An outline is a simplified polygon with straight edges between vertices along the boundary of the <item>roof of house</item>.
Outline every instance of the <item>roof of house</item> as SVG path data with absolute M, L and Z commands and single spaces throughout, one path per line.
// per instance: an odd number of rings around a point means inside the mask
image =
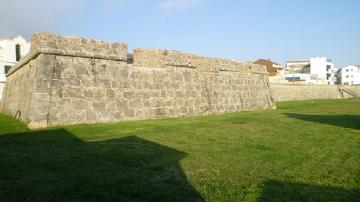
M 279 63 L 272 61 L 269 59 L 259 59 L 255 61 L 252 62 L 255 63 L 262 62 L 266 62 L 276 65 L 281 65 Z
M 299 61 L 301 60 L 297 61 L 288 61 L 285 63 L 310 63 L 310 61 L 308 60 Z
M 343 67 L 342 67 L 338 69 L 346 68 L 352 66 L 352 67 L 356 67 L 360 68 L 360 65 L 355 65 L 349 64 L 351 65 L 347 65 Z

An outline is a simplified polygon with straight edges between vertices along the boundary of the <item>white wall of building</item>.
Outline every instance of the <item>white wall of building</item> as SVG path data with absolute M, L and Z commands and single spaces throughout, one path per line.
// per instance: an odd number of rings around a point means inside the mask
M 285 78 L 289 81 L 294 73 L 293 77 L 302 81 L 307 84 L 313 84 L 334 85 L 337 80 L 336 74 L 337 70 L 334 65 L 330 60 L 325 57 L 313 57 L 306 61 L 291 61 L 287 62 L 287 73 Z
M 360 66 L 351 65 L 347 65 L 349 66 L 344 67 L 339 70 L 339 75 L 338 75 L 340 79 L 341 84 L 346 85 L 360 85 Z
M 309 82 L 311 79 L 310 76 L 310 74 L 302 73 L 286 73 L 285 76 L 285 78 L 290 78 L 287 80 L 291 81 L 290 77 L 291 78 L 297 78 L 301 81 Z M 309 84 L 311 83 L 307 83 Z
M 16 37 L 11 39 L 4 39 L 0 40 L 0 100 L 2 96 L 2 89 L 4 85 L 6 78 L 5 66 L 14 66 L 16 63 L 16 45 L 20 45 L 20 57 L 22 57 L 26 55 L 30 50 L 30 43 L 26 41 L 23 37 L 19 36 Z
M 325 57 L 313 57 L 311 58 L 310 59 L 310 73 L 312 78 L 316 78 L 317 76 L 316 83 L 317 84 L 328 84 L 332 85 L 336 83 L 336 70 L 333 63 L 328 59 Z
M 310 58 L 310 74 L 314 74 L 318 75 L 319 78 L 324 78 L 326 74 L 326 72 L 327 58 L 323 57 L 312 57 L 314 58 Z

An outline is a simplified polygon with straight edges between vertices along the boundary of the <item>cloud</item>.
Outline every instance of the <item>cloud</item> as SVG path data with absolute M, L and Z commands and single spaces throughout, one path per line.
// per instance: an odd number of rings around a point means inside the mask
M 0 38 L 11 37 L 21 34 L 29 40 L 33 32 L 45 31 L 54 32 L 59 32 L 62 27 L 64 31 L 75 20 L 79 20 L 87 13 L 89 13 L 89 9 L 92 6 L 101 9 L 110 9 L 117 8 L 128 0 L 0 0 Z
M 58 26 L 60 21 L 64 21 L 64 19 L 68 19 L 77 10 L 83 5 L 87 3 L 88 0 L 63 0 L 59 1 L 55 0 L 1 0 L 0 13 L 0 37 L 10 37 L 19 34 L 21 34 L 28 38 L 30 37 L 33 32 L 38 31 L 50 31 Z
M 164 0 L 166 1 L 162 1 L 159 5 L 159 8 L 164 11 L 178 11 L 185 10 L 197 7 L 202 3 L 202 0 Z
M 98 15 L 110 15 L 119 12 L 118 8 L 123 8 L 128 5 L 139 4 L 148 3 L 147 0 L 65 0 L 0 0 L 0 38 L 12 37 L 20 34 L 29 40 L 34 32 L 55 32 L 59 33 L 66 32 L 74 26 L 85 26 L 92 23 L 89 21 L 94 19 Z M 170 12 L 181 11 L 198 7 L 204 0 L 152 0 L 150 4 L 164 11 Z

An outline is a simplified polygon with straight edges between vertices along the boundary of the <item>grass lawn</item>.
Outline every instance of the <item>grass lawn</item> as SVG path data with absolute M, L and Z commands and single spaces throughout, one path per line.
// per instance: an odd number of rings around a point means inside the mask
M 0 201 L 163 201 L 295 201 L 360 201 L 360 99 L 349 100 L 328 100 L 302 101 L 278 103 L 278 110 L 232 113 L 211 116 L 105 124 L 81 125 L 54 128 L 38 131 L 31 131 L 22 124 L 0 113 Z

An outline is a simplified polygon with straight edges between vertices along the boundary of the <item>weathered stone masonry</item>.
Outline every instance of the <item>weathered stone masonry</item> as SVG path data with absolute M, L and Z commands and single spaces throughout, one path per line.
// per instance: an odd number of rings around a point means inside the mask
M 303 100 L 322 99 L 337 99 L 359 97 L 360 95 L 360 86 L 353 86 L 319 85 L 305 85 L 283 84 L 271 84 L 271 90 L 273 98 L 276 102 L 281 101 Z M 345 93 L 341 91 L 346 90 Z M 351 94 L 347 93 L 350 92 Z
M 229 60 L 203 57 L 172 51 L 153 49 L 135 49 L 133 55 L 133 64 L 127 64 L 127 45 L 122 43 L 111 43 L 72 37 L 63 37 L 48 33 L 37 33 L 33 37 L 30 53 L 9 72 L 3 96 L 2 110 L 12 116 L 16 116 L 33 128 L 61 125 L 84 123 L 109 122 L 124 120 L 132 120 L 199 115 L 205 114 L 262 109 L 273 109 L 275 105 L 270 93 L 268 78 L 263 67 Z

